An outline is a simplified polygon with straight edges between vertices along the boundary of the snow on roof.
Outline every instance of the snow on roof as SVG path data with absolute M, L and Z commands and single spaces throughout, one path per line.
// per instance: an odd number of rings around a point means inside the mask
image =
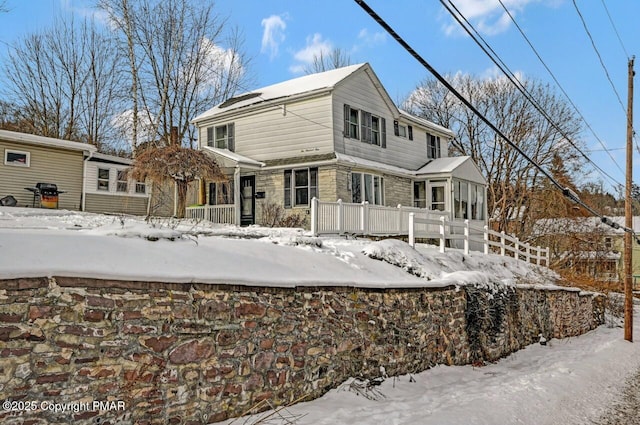
M 425 127 L 429 128 L 435 131 L 449 135 L 450 137 L 454 137 L 453 131 L 445 127 L 439 125 L 420 117 L 418 117 L 406 111 L 399 109 L 400 115 L 406 118 L 414 121 Z
M 215 156 L 219 156 L 232 162 L 236 164 L 242 165 L 246 165 L 260 168 L 265 166 L 265 163 L 261 162 L 245 156 L 238 154 L 227 149 L 216 148 L 209 146 L 202 146 L 202 149 L 206 152 L 210 152 Z
M 268 86 L 235 96 L 196 117 L 193 121 L 195 123 L 215 116 L 222 113 L 248 106 L 273 100 L 284 98 L 325 89 L 332 89 L 336 84 L 363 67 L 368 66 L 366 63 L 361 63 L 331 70 L 324 72 L 307 75 Z
M 457 157 L 450 157 L 438 158 L 433 160 L 422 167 L 416 171 L 416 174 L 426 174 L 449 173 L 453 172 L 457 168 L 467 161 L 470 160 L 470 156 L 461 156 Z
M 97 161 L 101 161 L 115 163 L 125 165 L 133 165 L 133 160 L 129 158 L 120 157 L 97 152 L 92 155 L 91 159 Z
M 76 142 L 60 139 L 47 137 L 24 133 L 16 132 L 5 130 L 0 130 L 0 139 L 13 142 L 24 143 L 39 145 L 49 146 L 72 150 L 76 150 L 90 152 L 95 152 L 98 150 L 95 146 L 85 143 Z

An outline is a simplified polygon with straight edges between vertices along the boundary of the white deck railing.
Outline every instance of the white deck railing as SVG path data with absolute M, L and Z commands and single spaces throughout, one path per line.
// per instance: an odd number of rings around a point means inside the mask
M 232 204 L 226 204 L 224 205 L 210 205 L 191 207 L 187 207 L 186 210 L 185 217 L 200 220 L 206 220 L 214 223 L 227 224 L 235 224 L 235 206 Z
M 437 219 L 448 216 L 448 212 L 434 211 L 419 208 L 400 206 L 396 208 L 377 205 L 372 205 L 367 202 L 359 203 L 345 203 L 340 200 L 336 202 L 327 202 L 313 198 L 311 204 L 311 230 L 314 235 L 330 235 L 353 234 L 379 236 L 392 235 L 409 235 L 409 214 L 414 213 L 417 217 Z M 437 223 L 435 228 L 424 224 L 419 230 L 432 231 L 437 230 Z
M 497 232 L 489 229 L 486 225 L 481 228 L 470 224 L 468 220 L 462 221 L 448 221 L 446 217 L 435 219 L 418 217 L 412 212 L 409 216 L 409 244 L 415 248 L 415 238 L 438 239 L 440 252 L 445 253 L 446 240 L 453 241 L 461 239 L 465 255 L 469 253 L 471 246 L 482 246 L 482 251 L 487 254 L 492 251 L 503 256 L 507 255 L 528 262 L 534 262 L 541 266 L 543 261 L 548 268 L 550 252 L 549 248 L 534 247 L 521 241 L 516 237 L 508 235 L 503 232 Z M 435 225 L 439 229 L 435 232 L 422 230 L 428 225 L 432 229 Z

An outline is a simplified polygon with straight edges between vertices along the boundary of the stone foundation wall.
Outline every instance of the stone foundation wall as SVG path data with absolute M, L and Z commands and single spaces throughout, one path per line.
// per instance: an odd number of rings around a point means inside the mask
M 581 334 L 603 323 L 602 299 L 574 291 L 503 288 L 499 293 L 470 288 L 371 289 L 332 287 L 265 288 L 245 286 L 112 281 L 59 277 L 36 279 L 0 280 L 0 402 L 10 401 L 7 409 L 0 410 L 0 424 L 71 423 L 79 425 L 100 423 L 181 424 L 205 424 L 241 414 L 262 400 L 277 404 L 318 397 L 351 376 L 375 377 L 383 365 L 389 375 L 416 373 L 437 364 L 460 364 L 494 360 L 538 340 L 538 334 L 559 338 Z

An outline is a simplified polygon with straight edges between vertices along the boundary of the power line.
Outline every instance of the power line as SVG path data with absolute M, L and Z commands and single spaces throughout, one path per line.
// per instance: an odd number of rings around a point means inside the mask
M 622 169 L 604 143 L 596 133 L 577 106 L 573 101 L 559 81 L 539 53 L 513 16 L 501 0 L 498 0 L 509 17 L 543 66 L 545 68 L 561 91 L 578 114 L 587 127 L 602 147 L 604 151 L 606 151 L 610 158 L 619 170 L 624 173 Z
M 445 8 L 456 20 L 483 51 L 505 75 L 509 80 L 550 124 L 555 130 L 559 132 L 570 145 L 575 148 L 586 161 L 591 164 L 601 173 L 608 178 L 614 183 L 619 185 L 622 183 L 619 182 L 600 167 L 590 158 L 573 142 L 569 136 L 554 120 L 543 108 L 528 89 L 515 75 L 506 64 L 461 12 L 450 0 L 448 2 L 455 10 L 456 14 L 443 0 L 439 0 Z M 463 19 L 466 25 L 459 19 Z M 472 34 L 469 28 L 476 34 Z
M 577 5 L 576 0 L 572 0 L 576 11 L 581 21 L 585 31 L 598 58 L 608 80 L 612 88 L 623 111 L 626 116 L 626 109 L 616 88 L 611 78 L 607 68 L 598 49 L 592 36 L 589 30 L 585 20 Z
M 601 0 L 603 6 L 605 10 L 609 20 L 613 28 L 619 42 L 624 52 L 626 57 L 629 59 L 630 57 L 621 38 L 619 34 L 612 18 L 606 5 L 604 0 Z
M 353 0 L 368 14 L 394 39 L 415 59 L 455 96 L 499 136 L 545 176 L 555 186 L 560 189 L 564 196 L 583 207 L 594 216 L 599 217 L 603 223 L 615 228 L 620 228 L 627 232 L 635 234 L 633 229 L 621 226 L 599 213 L 593 208 L 582 201 L 573 190 L 567 187 L 563 187 L 559 182 L 542 167 L 534 161 L 518 146 L 512 141 L 486 117 L 477 110 L 474 105 L 460 93 L 439 73 L 423 58 L 372 9 L 367 4 L 364 0 Z

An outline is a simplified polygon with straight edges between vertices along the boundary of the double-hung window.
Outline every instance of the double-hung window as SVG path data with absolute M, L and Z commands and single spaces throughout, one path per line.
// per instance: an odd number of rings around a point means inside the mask
M 428 133 L 426 134 L 427 140 L 427 155 L 429 159 L 433 159 L 440 158 L 441 156 L 440 137 Z
M 409 140 L 413 140 L 413 127 L 410 125 L 406 125 L 400 124 L 396 119 L 394 122 L 394 135 L 400 137 L 404 138 L 408 138 Z
M 109 191 L 110 170 L 106 168 L 98 168 L 98 174 L 97 189 L 101 191 Z
M 346 104 L 344 106 L 344 136 L 353 139 L 359 140 L 366 143 L 386 148 L 386 122 L 384 118 L 375 115 L 369 112 L 352 108 Z
M 138 194 L 146 194 L 146 184 L 143 182 L 136 182 L 135 185 L 135 193 Z
M 318 196 L 318 168 L 303 168 L 301 169 L 290 169 L 284 171 L 284 198 L 285 208 L 289 208 L 299 206 L 309 206 L 311 198 Z
M 344 119 L 345 123 L 344 132 L 345 137 L 356 139 L 360 139 L 359 128 L 359 118 L 360 110 L 351 108 L 349 105 L 345 104 L 344 107 Z
M 119 192 L 127 192 L 128 190 L 127 171 L 125 170 L 118 170 L 117 173 L 117 180 L 116 191 Z
M 209 185 L 209 205 L 223 205 L 234 204 L 233 180 L 229 182 L 211 183 Z
M 356 203 L 360 203 L 365 201 L 371 204 L 382 205 L 384 204 L 384 181 L 383 177 L 366 173 L 352 172 L 351 177 L 352 202 Z
M 207 146 L 213 147 L 221 149 L 227 149 L 231 151 L 235 151 L 235 128 L 234 123 L 230 123 L 222 125 L 213 127 L 207 127 Z

